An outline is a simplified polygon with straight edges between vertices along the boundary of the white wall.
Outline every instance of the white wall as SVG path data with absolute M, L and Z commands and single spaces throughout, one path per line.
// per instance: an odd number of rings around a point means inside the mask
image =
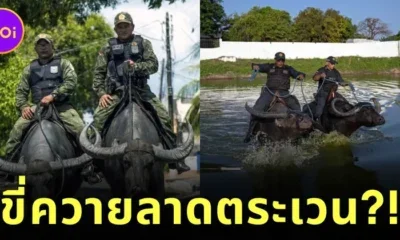
M 221 40 L 219 48 L 201 49 L 201 60 L 214 59 L 224 56 L 231 56 L 243 59 L 273 59 L 275 53 L 281 51 L 285 53 L 287 59 L 306 58 L 325 58 L 329 56 L 341 57 L 346 56 L 375 57 L 400 57 L 400 41 L 374 42 L 339 43 L 323 43 L 283 42 L 225 42 Z

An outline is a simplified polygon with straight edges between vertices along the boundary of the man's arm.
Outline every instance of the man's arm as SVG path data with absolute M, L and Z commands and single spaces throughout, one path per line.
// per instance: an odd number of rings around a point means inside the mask
M 324 68 L 321 68 L 317 70 L 317 71 L 313 76 L 313 80 L 318 81 L 320 80 L 322 76 L 320 75 L 324 73 Z
M 270 65 L 269 63 L 261 64 L 256 64 L 252 63 L 252 71 L 254 68 L 254 66 L 258 66 L 259 68 L 259 70 L 258 71 L 262 73 L 268 73 L 270 69 Z
M 143 54 L 143 58 L 141 62 L 135 63 L 135 73 L 142 76 L 146 75 L 150 75 L 156 73 L 158 70 L 158 60 L 153 50 L 151 42 L 148 40 L 144 39 L 143 42 L 143 46 L 144 50 Z
M 292 67 L 289 67 L 289 72 L 291 77 L 293 78 L 297 78 L 301 76 L 303 77 L 300 79 L 304 79 L 306 75 L 305 73 L 297 71 L 297 70 Z
M 61 65 L 63 73 L 63 83 L 56 89 L 51 93 L 55 95 L 55 99 L 64 98 L 69 96 L 73 94 L 77 84 L 77 75 L 74 68 L 72 64 L 69 60 L 65 59 L 61 59 Z
M 25 107 L 29 107 L 30 105 L 28 102 L 28 97 L 30 92 L 30 88 L 28 80 L 29 76 L 29 66 L 25 67 L 27 68 L 24 68 L 20 81 L 16 90 L 16 107 L 19 112 L 21 112 Z
M 106 81 L 107 69 L 107 51 L 106 47 L 103 47 L 99 52 L 96 61 L 94 71 L 94 77 L 92 87 L 94 91 L 97 95 L 99 98 L 105 94 L 106 94 L 105 81 Z

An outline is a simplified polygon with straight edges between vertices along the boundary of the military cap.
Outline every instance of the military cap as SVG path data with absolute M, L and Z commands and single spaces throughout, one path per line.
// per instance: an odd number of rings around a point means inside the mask
M 35 45 L 39 40 L 43 39 L 47 41 L 49 43 L 53 45 L 53 39 L 49 34 L 41 33 L 42 34 L 37 35 L 35 39 Z
M 116 25 L 123 22 L 133 24 L 133 22 L 132 18 L 130 14 L 126 12 L 121 12 L 117 14 L 114 20 L 114 25 Z
M 331 56 L 329 56 L 326 60 L 326 62 L 330 62 L 332 64 L 337 64 L 338 63 L 335 57 Z
M 285 60 L 285 54 L 282 52 L 277 52 L 275 55 L 275 60 Z

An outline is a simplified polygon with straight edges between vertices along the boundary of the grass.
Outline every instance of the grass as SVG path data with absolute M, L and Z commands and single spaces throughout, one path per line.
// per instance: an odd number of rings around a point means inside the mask
M 400 57 L 384 58 L 372 58 L 350 57 L 342 57 L 338 59 L 337 69 L 344 75 L 376 74 L 390 74 L 392 69 L 400 69 Z M 225 62 L 213 59 L 214 60 L 201 60 L 201 79 L 226 78 L 249 77 L 251 73 L 251 63 L 273 63 L 274 59 L 239 59 L 235 62 Z M 325 64 L 325 59 L 296 59 L 292 60 L 290 59 L 285 62 L 299 71 L 305 72 L 308 77 L 313 74 L 321 67 Z M 260 75 L 257 76 L 259 79 Z

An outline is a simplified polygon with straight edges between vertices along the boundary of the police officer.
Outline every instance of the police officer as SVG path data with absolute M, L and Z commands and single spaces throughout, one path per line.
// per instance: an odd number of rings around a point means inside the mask
M 305 78 L 305 74 L 296 70 L 292 67 L 285 64 L 285 54 L 282 52 L 277 52 L 275 55 L 275 63 L 257 64 L 252 63 L 252 69 L 267 74 L 266 89 L 264 86 L 261 94 L 259 98 L 256 102 L 253 108 L 259 111 L 267 111 L 272 101 L 275 94 L 281 96 L 286 96 L 289 94 L 290 84 L 290 77 L 295 78 L 302 80 Z M 291 96 L 290 98 L 285 98 L 287 106 L 294 110 L 300 110 L 300 105 L 295 97 Z M 255 117 L 251 116 L 249 127 L 246 137 L 245 136 L 244 142 L 249 142 L 253 128 L 255 124 L 254 118 Z M 273 93 L 274 95 L 270 94 Z
M 35 50 L 39 57 L 32 61 L 29 65 L 24 68 L 21 79 L 16 91 L 16 108 L 21 112 L 20 117 L 16 122 L 11 131 L 6 146 L 6 161 L 15 161 L 14 156 L 25 131 L 31 124 L 37 104 L 47 105 L 51 103 L 57 108 L 59 115 L 67 131 L 73 135 L 78 142 L 79 135 L 84 127 L 84 123 L 75 109 L 70 105 L 69 100 L 70 96 L 74 93 L 77 82 L 77 76 L 73 66 L 69 60 L 54 55 L 54 42 L 50 35 L 42 33 L 35 38 Z M 30 92 L 32 95 L 32 104 L 27 100 Z M 91 175 L 84 175 L 85 178 L 89 177 L 90 181 L 98 178 L 91 179 Z M 91 166 L 87 166 L 83 172 L 87 172 L 87 170 Z M 3 172 L 2 176 L 6 175 Z
M 313 79 L 318 82 L 318 91 L 316 95 L 317 106 L 316 108 L 315 119 L 320 125 L 321 123 L 320 118 L 323 112 L 324 107 L 328 96 L 331 90 L 337 91 L 337 84 L 344 86 L 348 86 L 349 84 L 344 82 L 339 71 L 334 67 L 338 63 L 335 57 L 329 56 L 326 60 L 326 65 L 318 69 L 316 73 L 314 74 Z
M 147 81 L 150 75 L 158 72 L 158 60 L 153 50 L 151 42 L 139 35 L 133 34 L 134 24 L 131 15 L 126 12 L 119 12 L 114 19 L 114 29 L 118 37 L 109 39 L 108 44 L 101 49 L 97 58 L 94 73 L 93 88 L 99 98 L 99 104 L 94 113 L 94 126 L 101 132 L 108 118 L 120 101 L 122 96 L 118 90 L 125 85 L 122 72 L 124 62 L 128 61 L 130 66 L 134 73 L 130 82 L 138 88 L 141 99 L 148 102 L 153 106 L 167 133 L 173 144 L 176 145 L 176 136 L 172 130 L 171 123 L 167 110 L 154 93 L 152 93 Z M 182 161 L 176 165 L 176 169 L 181 173 L 191 169 Z M 170 169 L 175 167 L 170 165 Z

